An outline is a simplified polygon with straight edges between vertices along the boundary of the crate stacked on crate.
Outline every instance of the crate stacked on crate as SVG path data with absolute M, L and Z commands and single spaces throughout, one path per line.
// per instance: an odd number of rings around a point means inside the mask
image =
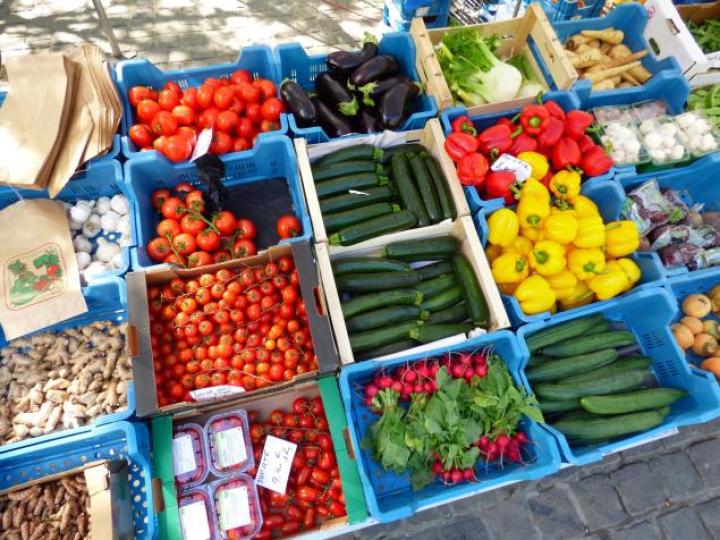
M 395 31 L 402 31 L 407 32 L 410 28 L 412 20 L 417 17 L 422 18 L 426 26 L 430 28 L 438 28 L 447 26 L 450 9 L 450 0 L 385 0 L 383 11 L 383 21 L 385 25 Z
M 554 22 L 575 19 L 595 18 L 601 15 L 607 3 L 607 0 L 591 0 L 586 2 L 575 0 L 541 0 L 542 7 L 547 14 L 549 19 Z

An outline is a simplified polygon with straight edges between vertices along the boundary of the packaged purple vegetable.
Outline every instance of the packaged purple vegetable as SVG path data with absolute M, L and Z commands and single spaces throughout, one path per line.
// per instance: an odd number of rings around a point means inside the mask
M 658 251 L 663 248 L 670 245 L 675 244 L 689 243 L 694 244 L 690 240 L 693 230 L 691 227 L 684 225 L 673 225 L 667 224 L 655 228 L 649 232 L 648 237 L 652 243 L 650 247 L 651 251 Z
M 631 220 L 636 223 L 640 234 L 644 235 L 653 229 L 659 226 L 680 221 L 686 213 L 682 208 L 677 206 L 663 195 L 656 180 L 651 180 L 641 185 L 629 193 L 621 211 L 623 219 Z
M 704 249 L 690 244 L 685 243 L 683 244 L 673 244 L 662 248 L 659 252 L 660 257 L 666 268 L 678 268 L 687 267 L 690 271 L 701 269 L 710 266 L 710 262 Z

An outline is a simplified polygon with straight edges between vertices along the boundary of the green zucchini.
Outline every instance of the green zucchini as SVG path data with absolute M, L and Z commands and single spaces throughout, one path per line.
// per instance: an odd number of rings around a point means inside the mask
M 432 313 L 426 322 L 429 324 L 434 324 L 457 323 L 465 322 L 468 318 L 466 303 L 462 302 L 446 309 Z
M 339 245 L 346 246 L 355 244 L 359 242 L 393 232 L 410 229 L 417 223 L 417 219 L 414 213 L 407 210 L 402 210 L 398 212 L 383 215 L 343 228 L 329 236 L 328 240 L 330 245 Z
M 585 336 L 593 335 L 607 332 L 612 330 L 612 322 L 605 320 L 603 320 L 582 334 Z
M 527 370 L 526 374 L 528 381 L 532 382 L 555 381 L 570 376 L 585 372 L 610 364 L 618 358 L 618 352 L 614 349 L 605 349 L 596 352 L 547 361 L 536 367 Z
M 377 358 L 409 349 L 418 346 L 417 342 L 411 339 L 404 340 L 392 343 L 372 349 L 364 351 L 355 356 L 355 360 L 359 361 Z
M 434 263 L 430 264 L 417 269 L 421 276 L 423 281 L 429 279 L 434 278 L 443 274 L 451 273 L 453 271 L 452 266 L 448 261 L 441 261 Z
M 387 245 L 383 250 L 383 256 L 411 262 L 428 261 L 447 260 L 458 251 L 460 243 L 454 236 L 442 236 L 433 238 L 395 242 Z
M 576 410 L 580 408 L 580 401 L 577 399 L 571 399 L 569 400 L 556 401 L 548 400 L 541 400 L 538 402 L 541 410 L 544 414 L 551 414 L 567 412 Z
M 457 217 L 457 213 L 446 178 L 443 174 L 439 165 L 433 156 L 425 156 L 425 163 L 434 185 L 440 206 L 443 220 L 454 219 Z
M 606 417 L 569 419 L 560 419 L 551 425 L 569 438 L 578 441 L 590 441 L 611 439 L 616 437 L 649 430 L 661 424 L 670 411 L 668 406 L 652 410 Z
M 683 390 L 671 388 L 649 388 L 632 392 L 609 395 L 587 396 L 580 399 L 581 406 L 586 410 L 592 413 L 602 415 L 622 414 L 657 408 L 670 405 L 686 396 L 687 392 Z
M 486 329 L 489 326 L 490 318 L 488 306 L 473 269 L 466 257 L 460 253 L 456 253 L 451 260 L 455 274 L 461 287 L 470 318 L 476 325 Z
M 420 154 L 428 152 L 423 145 L 419 143 L 404 143 L 406 144 L 401 144 L 384 149 L 384 154 L 381 161 L 384 164 L 388 164 L 391 160 L 394 155 L 400 153 L 407 153 L 407 152 Z
M 583 335 L 591 328 L 604 320 L 602 314 L 595 314 L 556 325 L 548 329 L 539 331 L 526 338 L 526 345 L 531 353 L 539 350 L 545 347 L 567 339 Z
M 429 299 L 423 301 L 421 308 L 432 313 L 443 310 L 456 304 L 463 300 L 462 290 L 458 286 L 454 286 Z
M 423 295 L 414 289 L 395 289 L 386 291 L 357 296 L 346 302 L 342 303 L 341 308 L 345 319 L 347 320 L 359 314 L 387 306 L 404 305 L 411 305 L 418 306 L 422 303 Z
M 415 288 L 421 292 L 426 300 L 448 289 L 457 284 L 453 274 L 445 274 L 432 279 L 425 280 L 418 284 Z
M 401 208 L 399 205 L 390 203 L 377 203 L 371 205 L 336 213 L 326 214 L 322 216 L 323 222 L 327 233 L 332 233 L 340 230 L 344 228 L 358 224 L 380 216 L 400 212 Z
M 370 257 L 348 257 L 336 261 L 332 263 L 332 271 L 335 276 L 351 273 L 362 272 L 409 271 L 413 269 L 408 263 L 401 261 L 378 257 L 374 258 Z
M 571 356 L 592 352 L 610 347 L 618 348 L 628 345 L 635 344 L 636 340 L 632 332 L 619 330 L 592 335 L 587 337 L 583 336 L 568 339 L 547 347 L 543 347 L 543 354 L 551 356 L 556 356 L 560 357 Z
M 317 182 L 341 176 L 357 173 L 368 173 L 383 174 L 383 165 L 373 160 L 352 160 L 335 163 L 322 167 L 312 169 L 313 180 Z
M 350 335 L 349 337 L 351 346 L 353 352 L 360 352 L 365 351 L 406 339 L 410 336 L 410 331 L 422 325 L 424 321 L 413 321 L 398 324 L 387 328 L 372 330 Z
M 422 343 L 428 343 L 459 334 L 467 334 L 472 328 L 472 324 L 464 324 L 429 324 L 410 330 L 410 337 Z
M 608 365 L 577 375 L 563 379 L 562 383 L 582 383 L 595 380 L 599 377 L 613 373 L 620 373 L 635 369 L 648 369 L 652 364 L 652 359 L 648 357 L 643 357 L 637 356 L 635 357 L 621 358 Z
M 361 208 L 375 203 L 396 201 L 396 197 L 390 186 L 380 186 L 361 190 L 357 193 L 347 193 L 326 198 L 319 201 L 321 212 L 323 216 L 332 213 L 350 210 L 356 208 Z
M 354 333 L 412 320 L 426 320 L 429 316 L 429 312 L 421 310 L 418 306 L 403 305 L 405 306 L 391 306 L 360 314 L 346 321 L 346 326 L 349 333 Z
M 544 399 L 553 400 L 564 400 L 578 398 L 593 395 L 600 395 L 631 390 L 642 385 L 648 375 L 648 371 L 638 369 L 619 373 L 611 373 L 607 375 L 598 377 L 595 380 L 577 383 L 540 383 L 533 385 L 534 391 Z
M 319 182 L 315 184 L 317 195 L 320 199 L 352 190 L 360 190 L 389 184 L 388 183 L 388 178 L 384 176 L 373 173 L 357 173 Z
M 352 292 L 361 293 L 411 287 L 420 282 L 420 276 L 415 270 L 401 272 L 381 272 L 359 273 L 347 274 L 336 277 L 336 282 L 338 289 L 344 292 Z
M 438 199 L 432 180 L 422 157 L 416 155 L 409 159 L 409 164 L 415 179 L 416 186 L 428 216 L 430 223 L 437 223 L 442 220 L 442 216 Z
M 354 146 L 340 149 L 330 153 L 324 156 L 311 165 L 314 168 L 321 168 L 339 162 L 355 160 L 382 160 L 385 151 L 370 144 L 359 144 Z
M 538 366 L 544 362 L 551 360 L 555 360 L 555 358 L 541 355 L 531 355 L 527 363 L 526 368 Z
M 403 207 L 416 215 L 419 227 L 424 227 L 430 224 L 429 217 L 418 192 L 412 179 L 408 162 L 404 154 L 398 153 L 393 155 L 391 162 L 392 168 L 392 179 Z

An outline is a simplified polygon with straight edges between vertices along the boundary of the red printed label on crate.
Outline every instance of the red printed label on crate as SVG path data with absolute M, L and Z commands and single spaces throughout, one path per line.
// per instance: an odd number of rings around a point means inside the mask
M 289 475 L 295 453 L 297 449 L 297 445 L 288 441 L 268 435 L 265 444 L 256 477 L 256 485 L 261 486 L 281 494 L 285 494 Z
M 523 182 L 531 176 L 532 170 L 531 166 L 527 163 L 509 154 L 503 154 L 491 165 L 491 170 L 496 171 L 510 171 L 514 173 L 517 181 L 519 182 Z
M 245 444 L 245 439 L 242 427 L 227 429 L 228 430 L 219 431 L 214 434 L 214 439 L 217 456 L 218 466 L 223 469 L 231 467 L 236 464 L 243 462 L 247 459 L 247 452 Z
M 196 470 L 197 465 L 194 451 L 192 437 L 186 433 L 173 438 L 173 464 L 175 477 Z
M 227 531 L 248 525 L 252 522 L 250 511 L 250 505 L 248 489 L 244 486 L 223 490 L 218 497 L 220 527 L 223 531 Z
M 245 392 L 244 388 L 226 385 L 227 386 L 208 387 L 194 390 L 190 392 L 191 397 L 197 402 L 211 401 L 239 394 Z
M 201 500 L 179 508 L 179 514 L 183 540 L 210 540 L 211 536 L 210 531 L 205 504 Z

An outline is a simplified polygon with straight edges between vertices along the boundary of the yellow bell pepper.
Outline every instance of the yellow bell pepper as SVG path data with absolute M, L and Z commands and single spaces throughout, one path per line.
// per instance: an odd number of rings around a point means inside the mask
M 535 314 L 550 310 L 555 305 L 556 299 L 555 293 L 546 280 L 542 277 L 538 275 L 533 275 L 522 281 L 516 290 L 514 295 L 520 304 L 522 311 L 526 314 Z
M 494 280 L 497 284 L 510 283 L 515 283 L 520 281 L 527 277 L 529 271 L 527 259 L 519 254 L 510 252 L 502 255 L 494 260 L 491 267 Z
M 562 309 L 570 309 L 591 303 L 593 299 L 593 293 L 584 281 L 578 281 L 576 287 L 568 297 L 560 300 L 560 305 Z
M 587 281 L 588 286 L 593 292 L 599 300 L 606 300 L 614 297 L 620 294 L 626 290 L 626 286 L 628 279 L 624 272 L 620 268 L 615 267 L 607 269 L 603 272 L 596 275 Z
M 568 269 L 580 280 L 586 280 L 591 278 L 605 269 L 606 262 L 603 252 L 597 248 L 591 249 L 575 249 L 568 254 Z
M 534 194 L 540 196 L 544 200 L 550 201 L 550 194 L 547 188 L 539 181 L 535 177 L 530 177 L 523 183 L 520 192 L 520 200 L 524 196 L 530 194 Z
M 536 243 L 530 255 L 530 266 L 539 274 L 543 276 L 550 276 L 558 273 L 565 269 L 566 265 L 565 251 L 562 245 L 556 242 L 544 240 Z
M 622 292 L 625 292 L 631 289 L 633 285 L 629 277 L 624 271 L 620 265 L 616 260 L 610 260 L 606 262 L 605 272 L 620 272 L 624 275 L 626 279 L 624 283 Z
M 501 255 L 505 252 L 501 246 L 493 245 L 488 245 L 485 250 L 485 253 L 488 260 L 491 263 Z
M 519 228 L 519 222 L 517 214 L 513 211 L 507 208 L 503 208 L 493 213 L 489 218 L 487 222 L 488 226 L 488 242 L 492 244 L 504 247 L 511 245 L 518 236 Z
M 515 240 L 510 246 L 503 248 L 503 253 L 514 252 L 519 254 L 525 257 L 529 257 L 532 250 L 532 242 L 527 238 L 523 236 L 518 236 Z
M 599 216 L 600 214 L 599 210 L 597 206 L 592 200 L 587 197 L 583 195 L 578 195 L 573 202 L 573 207 L 576 214 L 578 218 L 594 216 Z
M 605 243 L 605 230 L 602 218 L 598 216 L 578 218 L 578 228 L 576 237 L 573 242 L 576 247 L 583 248 L 601 248 Z
M 605 226 L 605 239 L 606 253 L 610 256 L 617 258 L 629 255 L 638 249 L 640 240 L 637 226 L 635 221 L 625 220 L 609 222 Z
M 513 295 L 515 292 L 520 283 L 516 282 L 517 283 L 512 283 L 498 284 L 498 288 L 502 294 L 507 295 Z
M 558 273 L 551 276 L 547 276 L 546 279 L 556 294 L 556 298 L 561 301 L 571 297 L 577 286 L 578 281 L 576 277 L 573 273 L 566 269 Z
M 568 244 L 574 241 L 577 234 L 578 227 L 577 220 L 568 212 L 552 213 L 545 219 L 542 229 L 546 238 L 563 245 Z
M 520 232 L 521 237 L 525 238 L 533 243 L 541 240 L 543 234 L 541 230 L 530 227 L 521 227 Z
M 522 194 L 517 207 L 517 214 L 520 221 L 520 226 L 526 228 L 540 228 L 544 219 L 549 216 L 550 209 L 549 200 L 543 199 L 542 196 L 533 192 Z
M 568 170 L 562 170 L 553 175 L 550 181 L 550 189 L 555 196 L 559 199 L 573 202 L 580 193 L 581 176 L 576 172 Z
M 642 277 L 642 273 L 640 268 L 632 259 L 626 258 L 621 258 L 615 261 L 620 267 L 626 275 L 631 283 L 631 287 L 638 283 Z
M 517 158 L 531 166 L 532 172 L 531 176 L 536 179 L 541 179 L 546 175 L 549 169 L 549 162 L 545 156 L 537 152 L 529 151 L 518 153 Z

